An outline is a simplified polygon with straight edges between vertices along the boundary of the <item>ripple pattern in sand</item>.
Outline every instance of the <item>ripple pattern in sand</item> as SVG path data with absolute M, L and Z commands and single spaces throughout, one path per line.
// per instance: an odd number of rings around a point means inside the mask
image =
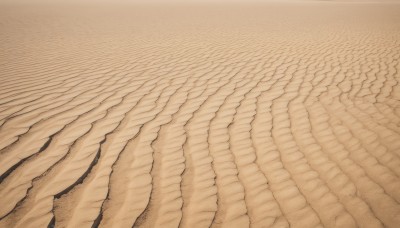
M 302 5 L 296 12 L 289 5 L 274 5 L 226 9 L 216 7 L 192 8 L 167 7 L 165 12 L 149 7 L 120 9 L 120 14 L 114 13 L 88 15 L 78 10 L 74 16 L 64 12 L 30 11 L 23 8 L 1 10 L 0 97 L 0 227 L 318 227 L 398 227 L 400 223 L 400 61 L 400 10 L 399 6 L 373 11 L 374 21 L 367 5 L 336 5 L 332 8 L 317 4 Z

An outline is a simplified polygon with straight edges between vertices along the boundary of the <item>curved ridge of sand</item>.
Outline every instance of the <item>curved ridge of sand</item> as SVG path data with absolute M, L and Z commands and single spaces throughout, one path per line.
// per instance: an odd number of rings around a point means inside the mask
M 287 2 L 258 4 L 179 4 L 108 6 L 100 5 L 96 7 L 65 5 L 65 9 L 52 5 L 4 5 L 0 12 L 0 227 L 327 227 L 399 227 L 400 218 L 400 5 L 348 3 Z

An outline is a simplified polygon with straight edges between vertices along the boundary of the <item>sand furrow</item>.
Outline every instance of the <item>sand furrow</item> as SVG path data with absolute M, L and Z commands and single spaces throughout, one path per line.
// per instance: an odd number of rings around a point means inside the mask
M 100 145 L 92 142 L 90 142 L 94 140 L 98 142 L 102 141 L 101 132 L 104 131 L 108 134 L 112 131 L 125 116 L 124 109 L 126 110 L 128 108 L 133 104 L 137 103 L 141 96 L 132 96 L 127 99 L 127 103 L 120 105 L 117 108 L 109 110 L 106 117 L 99 121 L 92 123 L 91 124 L 90 134 L 86 135 L 78 140 L 70 152 L 71 156 L 67 157 L 66 161 L 63 162 L 67 168 L 65 170 L 63 165 L 59 166 L 64 168 L 60 170 L 55 170 L 53 175 L 47 175 L 50 180 L 47 189 L 44 187 L 40 187 L 45 189 L 42 194 L 44 194 L 43 198 L 47 198 L 51 194 L 54 196 L 65 190 L 70 182 L 64 181 L 57 177 L 62 177 L 64 173 L 69 173 L 68 169 L 74 170 L 75 174 L 79 176 L 79 169 L 83 171 L 83 170 L 88 167 L 84 167 L 85 161 L 93 161 L 93 156 L 99 156 L 100 151 L 95 148 Z M 50 182 L 63 183 L 58 185 L 52 186 Z M 73 176 L 69 177 L 69 181 L 77 181 Z M 96 133 L 96 129 L 100 129 L 100 131 Z M 80 152 L 85 150 L 86 148 L 86 153 Z M 52 207 L 52 201 L 50 207 Z M 150 87 L 151 89 L 154 85 Z M 108 120 L 110 118 L 111 122 Z M 41 194 L 39 192 L 37 195 Z M 36 197 L 40 199 L 41 199 L 37 196 Z
M 365 200 L 369 202 L 377 217 L 381 219 L 382 223 L 389 227 L 395 227 L 398 222 L 398 216 L 395 215 L 399 213 L 399 205 L 389 196 L 385 193 L 383 188 L 377 184 L 368 179 L 364 180 L 359 177 L 357 177 L 365 183 L 360 183 L 368 188 L 364 190 L 365 192 Z M 332 123 L 335 135 L 338 139 L 344 146 L 348 150 L 352 152 L 356 152 L 346 145 L 352 142 L 348 139 L 352 135 L 342 125 L 337 122 Z M 384 214 L 380 213 L 380 207 L 383 207 L 384 205 L 388 206 L 390 213 L 386 213 Z M 362 172 L 356 174 L 360 175 L 367 173 L 367 170 L 362 170 Z M 363 190 L 360 185 L 359 192 Z M 379 194 L 379 197 L 375 196 Z
M 301 81 L 300 85 L 296 85 L 298 88 L 298 95 L 288 103 L 288 111 L 290 122 L 291 131 L 293 132 L 293 138 L 299 150 L 303 154 L 306 161 L 303 168 L 297 167 L 303 172 L 309 171 L 307 187 L 314 194 L 310 194 L 311 200 L 315 201 L 316 208 L 319 207 L 318 212 L 325 227 L 353 227 L 357 225 L 340 198 L 334 191 L 335 187 L 329 184 L 334 182 L 330 180 L 333 174 L 328 172 L 333 165 L 327 161 L 326 157 L 317 152 L 322 149 L 315 140 L 314 136 L 312 135 L 308 112 L 305 106 L 307 95 L 312 94 L 311 91 L 313 88 L 310 84 L 318 74 L 323 75 L 329 71 L 325 72 L 321 70 L 314 73 L 308 73 L 313 69 L 309 65 L 301 69 L 297 69 L 294 75 L 305 75 Z M 312 172 L 319 173 L 316 179 Z M 323 67 L 330 66 L 325 63 Z M 322 79 L 319 85 L 323 85 Z M 321 164 L 324 160 L 326 164 Z M 329 210 L 323 209 L 324 208 L 329 208 Z M 299 166 L 302 163 L 298 162 Z M 314 204 L 310 202 L 311 206 Z
M 274 227 L 385 227 L 396 228 L 400 222 L 400 48 L 400 5 L 393 2 L 290 1 L 286 2 L 248 1 L 194 2 L 126 2 L 90 1 L 73 3 L 17 0 L 4 0 L 0 9 L 0 227 Z
M 258 87 L 260 81 L 256 79 L 252 79 L 250 83 L 250 91 L 243 90 L 246 86 L 239 86 L 239 96 L 244 97 L 240 100 L 236 109 L 233 121 L 229 128 L 231 150 L 234 155 L 234 159 L 238 167 L 239 174 L 239 178 L 243 184 L 246 195 L 245 200 L 248 208 L 251 225 L 255 227 L 270 226 L 275 223 L 276 217 L 279 213 L 278 205 L 277 205 L 271 192 L 269 189 L 265 175 L 261 172 L 260 168 L 256 162 L 257 158 L 251 136 L 252 123 L 254 120 L 256 105 L 256 98 L 261 91 L 255 92 L 252 90 Z M 256 75 L 263 75 L 256 71 Z
M 58 85 L 53 88 L 54 92 L 42 95 L 38 98 L 35 97 L 38 96 L 37 89 L 32 91 L 31 95 L 28 90 L 25 98 L 29 100 L 17 100 L 20 102 L 10 102 L 4 105 L 10 106 L 27 107 L 31 109 L 35 108 L 34 104 L 38 102 L 47 95 L 51 95 L 54 94 L 59 96 L 56 96 L 62 99 L 59 103 L 66 104 L 67 102 L 61 103 L 64 100 L 68 101 L 68 98 L 76 97 L 76 92 L 82 91 L 82 89 L 85 86 L 89 88 L 97 88 L 92 84 L 99 83 L 99 85 L 102 85 L 98 82 L 103 82 L 103 75 L 99 75 L 100 72 L 94 72 L 88 74 L 82 73 L 77 75 L 83 76 L 87 78 L 84 80 L 79 80 L 79 76 L 74 84 L 69 83 L 65 83 L 64 87 L 67 87 L 64 89 Z M 22 118 L 19 113 L 22 109 L 17 112 L 5 114 L 1 114 L 7 116 L 7 119 L 16 119 L 16 117 Z M 49 107 L 49 111 L 51 107 L 62 107 L 61 105 L 57 106 L 56 104 L 49 104 L 45 101 L 50 99 L 46 99 L 38 104 L 43 105 L 40 107 Z M 41 92 L 38 94 L 41 94 L 46 90 L 39 88 Z M 34 112 L 30 111 L 29 114 L 34 114 Z M 43 111 L 41 108 L 37 111 Z M 16 100 L 15 96 L 12 97 Z
M 123 105 L 127 108 L 132 107 L 128 112 L 122 113 L 125 118 L 121 122 L 118 128 L 115 129 L 114 132 L 108 135 L 108 139 L 102 146 L 102 153 L 99 159 L 99 164 L 94 172 L 87 177 L 88 181 L 83 182 L 79 190 L 75 190 L 74 192 L 63 197 L 64 199 L 78 198 L 73 202 L 77 203 L 70 209 L 66 208 L 60 211 L 54 212 L 61 215 L 59 220 L 56 215 L 56 224 L 71 227 L 91 225 L 101 221 L 96 221 L 102 213 L 101 208 L 108 194 L 109 188 L 109 177 L 112 171 L 112 167 L 122 152 L 128 146 L 129 142 L 137 136 L 137 133 L 132 133 L 134 137 L 130 138 L 121 134 L 125 129 L 131 127 L 132 121 L 130 116 L 135 114 L 133 108 L 132 103 L 127 103 Z M 82 211 L 87 212 L 91 210 L 90 220 L 88 217 L 81 217 Z M 70 218 L 65 218 L 63 211 L 66 210 L 72 211 Z M 63 200 L 62 198 L 60 201 L 55 204 L 62 204 Z M 93 196 L 92 194 L 95 190 L 98 194 Z
M 304 215 L 311 209 L 306 206 L 306 202 L 303 195 L 299 191 L 283 164 L 271 131 L 273 128 L 273 123 L 271 113 L 272 100 L 281 96 L 283 87 L 287 82 L 288 78 L 290 78 L 290 74 L 285 74 L 285 67 L 291 65 L 292 60 L 290 59 L 283 62 L 278 61 L 275 66 L 277 67 L 272 73 L 272 78 L 266 82 L 266 92 L 262 93 L 259 99 L 259 104 L 260 108 L 257 114 L 260 116 L 260 125 L 255 125 L 253 133 L 259 136 L 251 136 L 255 143 L 254 147 L 257 155 L 257 162 L 268 180 L 273 195 L 291 226 L 297 227 L 310 226 L 310 223 L 317 223 L 318 219 L 313 214 L 306 216 Z M 282 226 L 286 226 L 285 221 L 276 220 L 277 223 L 281 222 Z
M 61 119 L 71 122 L 78 118 L 80 114 L 81 115 L 91 110 L 97 106 L 95 103 L 89 105 L 87 104 L 83 107 L 79 106 L 75 109 L 75 113 L 64 113 L 56 118 L 48 119 L 44 122 L 38 122 L 35 128 L 29 128 L 31 133 L 23 137 L 10 147 L 8 147 L 4 153 L 0 154 L 1 158 L 1 162 L 2 166 L 1 171 L 2 174 L 6 173 L 10 168 L 22 161 L 28 157 L 36 153 L 40 153 L 43 146 L 51 140 L 51 137 L 61 131 L 65 126 L 63 122 L 58 120 Z M 112 94 L 103 94 L 96 97 L 93 102 L 100 102 Z M 28 146 L 29 150 L 23 150 Z M 44 127 L 51 126 L 48 128 Z
M 346 108 L 346 116 L 349 115 L 349 119 L 355 120 L 357 126 L 361 126 L 361 130 L 356 128 L 354 132 L 357 134 L 357 132 L 361 134 L 359 137 L 361 141 L 366 147 L 370 154 L 372 154 L 383 164 L 394 172 L 395 175 L 399 176 L 399 172 L 398 168 L 400 165 L 399 160 L 400 156 L 396 151 L 400 150 L 400 146 L 399 137 L 398 133 L 382 126 L 376 123 L 370 116 L 362 115 L 363 113 L 360 109 L 352 107 L 356 106 L 351 103 L 350 107 Z M 360 123 L 361 125 L 357 124 Z
M 144 209 L 145 205 L 139 206 L 125 203 L 126 201 L 131 202 L 135 199 L 131 194 L 145 194 L 142 192 L 132 191 L 135 178 L 140 177 L 136 172 L 132 172 L 132 167 L 135 163 L 135 156 L 146 156 L 142 154 L 148 152 L 148 150 L 140 151 L 140 154 L 136 155 L 129 152 L 136 149 L 140 141 L 140 134 L 146 123 L 154 119 L 162 110 L 167 99 L 161 99 L 161 105 L 159 104 L 160 98 L 165 98 L 164 94 L 168 91 L 168 80 L 163 83 L 158 85 L 157 89 L 153 91 L 146 96 L 140 102 L 129 114 L 130 117 L 135 116 L 126 125 L 127 130 L 121 132 L 122 135 L 117 138 L 123 138 L 130 142 L 124 147 L 119 159 L 120 163 L 114 164 L 113 175 L 117 175 L 120 172 L 126 173 L 124 180 L 117 180 L 113 183 L 113 176 L 111 176 L 111 181 L 112 185 L 118 187 L 116 194 L 111 187 L 111 190 L 104 207 L 105 207 L 102 217 L 107 219 L 105 223 L 102 219 L 101 224 L 104 222 L 104 226 L 108 226 L 112 224 L 132 224 L 129 226 L 132 226 L 136 218 L 140 215 L 142 206 Z M 141 183 L 137 188 L 147 188 L 150 184 L 148 179 L 143 178 L 137 183 Z M 131 217 L 126 214 L 129 210 L 129 213 L 135 212 L 136 217 Z M 115 213 L 114 217 L 110 218 L 109 219 L 110 213 Z M 115 193 L 117 197 L 113 197 Z M 142 197 L 141 199 L 147 200 Z
M 70 102 L 68 105 L 64 105 L 57 109 L 52 109 L 45 111 L 41 113 L 33 113 L 33 117 L 29 116 L 21 116 L 21 118 L 15 118 L 10 121 L 5 122 L 0 131 L 0 136 L 4 135 L 4 144 L 1 144 L 0 148 L 6 152 L 10 152 L 13 148 L 15 146 L 22 143 L 20 138 L 23 137 L 29 139 L 29 131 L 36 131 L 33 129 L 37 128 L 42 129 L 41 125 L 51 124 L 57 130 L 57 125 L 53 123 L 56 122 L 61 126 L 69 123 L 61 121 L 69 121 L 68 116 L 72 118 L 75 116 L 81 115 L 85 110 L 82 106 L 96 105 L 96 103 L 91 103 L 96 99 L 95 95 L 98 91 L 103 96 L 108 94 L 103 90 L 110 89 L 105 86 L 104 88 L 96 86 L 92 86 L 90 90 L 84 92 L 76 93 L 69 99 L 67 98 Z M 16 125 L 12 122 L 20 123 Z M 118 81 L 116 81 L 112 84 L 114 84 Z M 8 129 L 11 128 L 12 130 Z
M 334 177 L 333 175 L 334 180 L 329 182 L 332 188 L 338 195 L 339 199 L 343 199 L 343 204 L 353 216 L 359 226 L 382 227 L 382 223 L 377 219 L 373 211 L 369 205 L 369 201 L 365 202 L 364 193 L 357 185 L 359 176 L 354 172 L 354 168 L 358 166 L 352 167 L 353 161 L 349 156 L 349 152 L 345 150 L 343 146 L 337 140 L 334 134 L 333 130 L 329 124 L 329 115 L 320 104 L 316 104 L 307 109 L 310 116 L 310 123 L 312 128 L 312 132 L 315 136 L 316 141 L 318 142 L 327 158 L 335 163 L 337 168 L 331 168 L 333 173 L 335 169 L 337 173 Z M 360 191 L 361 195 L 357 193 Z
M 66 111 L 52 116 L 44 121 L 40 121 L 32 127 L 31 131 L 33 131 L 36 127 L 40 129 L 44 128 L 40 125 L 53 125 L 53 127 L 58 127 L 59 124 L 61 128 L 63 123 L 64 122 L 60 122 L 60 119 L 66 121 L 71 121 L 70 123 L 77 119 L 81 115 L 90 110 L 91 106 L 95 107 L 96 102 L 101 102 L 101 96 L 96 96 L 98 97 L 92 98 L 88 100 L 93 102 L 90 107 L 87 102 L 72 108 L 70 111 Z M 30 136 L 29 138 L 29 133 L 25 133 L 28 135 L 22 135 L 20 140 L 15 143 L 14 145 L 6 149 L 4 153 L 9 153 L 9 156 L 15 155 L 16 151 L 21 150 L 19 149 L 34 140 Z M 132 89 L 136 89 L 142 86 L 143 82 L 139 81 L 135 87 L 125 88 L 124 94 L 132 90 Z M 19 155 L 19 157 L 24 158 L 31 155 L 31 153 L 34 153 L 35 147 L 34 147 L 32 152 L 26 151 L 24 155 Z M 102 93 L 103 97 L 106 97 L 106 95 L 114 93 L 110 91 L 109 93 Z M 54 113 L 48 111 L 46 114 L 50 115 Z M 10 166 L 16 163 L 8 162 L 9 166 Z M 123 88 L 124 85 L 120 85 L 116 88 Z M 39 147 L 41 141 L 36 141 Z M 54 126 L 55 121 L 58 125 Z M 7 166 L 3 167 L 7 169 Z M 65 124 L 69 124 L 68 122 Z M 45 138 L 41 140 L 45 140 Z M 40 116 L 43 117 L 43 115 Z M 4 155 L 7 156 L 7 154 Z
M 181 211 L 183 200 L 182 201 L 181 184 L 182 180 L 181 175 L 184 170 L 184 166 L 183 145 L 186 140 L 184 133 L 184 126 L 191 117 L 191 110 L 199 109 L 200 103 L 195 101 L 195 99 L 201 98 L 206 89 L 207 82 L 211 80 L 209 69 L 204 74 L 199 70 L 195 80 L 190 84 L 195 85 L 196 90 L 185 88 L 186 93 L 180 95 L 174 94 L 177 98 L 186 99 L 177 103 L 181 105 L 178 111 L 172 115 L 171 120 L 172 122 L 161 127 L 156 140 L 152 145 L 154 151 L 153 156 L 154 160 L 151 172 L 153 187 L 149 202 L 145 210 L 138 219 L 135 225 L 141 227 L 164 226 L 177 227 L 181 221 L 182 215 Z M 202 83 L 201 80 L 207 80 Z
M 56 163 L 65 156 L 73 142 L 87 133 L 91 126 L 92 121 L 96 121 L 101 118 L 104 118 L 105 114 L 100 113 L 120 103 L 121 99 L 115 98 L 109 102 L 105 102 L 97 108 L 92 110 L 85 115 L 82 115 L 81 118 L 66 127 L 60 134 L 56 135 L 45 150 L 44 149 L 38 157 L 34 157 L 31 161 L 27 161 L 25 165 L 12 173 L 12 174 L 4 183 L 0 188 L 0 192 L 6 196 L 1 199 L 3 205 L 15 206 L 17 202 L 21 200 L 25 196 L 27 189 L 31 187 L 32 180 L 43 174 Z M 37 164 L 41 164 L 38 169 L 35 168 Z M 6 206 L 1 208 L 6 210 Z
M 313 177 L 310 174 L 308 186 L 312 191 L 315 198 L 313 198 L 320 209 L 318 210 L 325 227 L 354 227 L 356 225 L 351 215 L 343 205 L 344 201 L 340 199 L 339 195 L 332 191 L 340 189 L 338 186 L 332 186 L 334 182 L 330 178 L 336 174 L 331 170 L 332 164 L 323 156 L 316 151 L 321 151 L 321 147 L 316 142 L 311 134 L 311 127 L 309 123 L 307 123 L 308 115 L 305 107 L 299 102 L 295 101 L 289 105 L 291 124 L 294 130 L 293 131 L 294 139 L 300 150 L 304 155 L 309 166 L 309 170 L 318 172 L 318 178 Z M 330 208 L 328 210 L 322 208 Z
M 182 192 L 184 201 L 183 208 L 183 217 L 180 226 L 210 226 L 215 218 L 215 213 L 217 209 L 217 200 L 215 180 L 215 172 L 212 168 L 212 158 L 210 155 L 208 137 L 208 125 L 200 126 L 211 121 L 215 116 L 216 112 L 220 107 L 228 94 L 224 94 L 223 88 L 237 83 L 239 77 L 241 73 L 239 68 L 232 70 L 231 67 L 224 67 L 220 75 L 224 73 L 228 80 L 215 84 L 210 83 L 209 85 L 214 91 L 203 98 L 200 106 L 184 126 L 187 137 L 184 147 L 185 157 L 187 164 L 184 174 L 182 186 L 183 188 Z M 196 168 L 199 169 L 199 174 L 196 175 Z M 212 100 L 215 96 L 217 100 Z M 210 109 L 215 112 L 210 111 Z
M 247 215 L 247 208 L 244 199 L 245 195 L 243 186 L 238 178 L 238 171 L 232 155 L 230 151 L 228 128 L 229 124 L 233 121 L 236 106 L 240 104 L 234 101 L 241 97 L 239 96 L 232 96 L 237 86 L 237 82 L 236 85 L 230 85 L 231 89 L 229 89 L 224 103 L 211 121 L 210 125 L 208 143 L 209 141 L 210 154 L 213 158 L 214 169 L 216 173 L 216 183 L 218 187 L 218 207 L 213 224 L 213 226 L 219 226 L 217 225 L 232 227 L 234 226 L 241 227 L 249 226 L 250 221 Z
M 394 167 L 390 165 L 390 159 L 386 159 L 385 154 L 385 147 L 381 146 L 380 151 L 370 145 L 366 146 L 360 138 L 363 138 L 365 134 L 369 133 L 366 131 L 360 131 L 356 128 L 362 128 L 362 124 L 361 126 L 355 123 L 356 119 L 350 117 L 337 106 L 338 102 L 325 107 L 332 113 L 336 113 L 334 115 L 335 118 L 339 118 L 346 127 L 344 127 L 348 129 L 345 130 L 349 135 L 348 149 L 352 151 L 355 158 L 368 174 L 376 183 L 380 184 L 391 197 L 399 203 L 399 196 L 400 192 L 397 190 L 400 188 L 399 184 L 400 184 L 398 176 L 389 168 Z M 367 140 L 369 144 L 372 144 L 374 142 L 371 138 Z M 355 126 L 349 129 L 347 126 L 354 126 Z M 382 165 L 382 159 L 385 163 Z M 370 150 L 365 149 L 367 148 L 371 148 Z M 378 146 L 380 145 L 378 142 Z M 381 177 L 385 176 L 385 178 Z M 348 118 L 341 118 L 346 117 Z
M 102 178 L 103 182 L 100 178 L 106 176 L 107 178 L 110 174 L 111 170 L 111 166 L 116 159 L 119 153 L 109 153 L 105 152 L 104 160 L 101 157 L 98 170 L 90 185 L 84 187 L 84 192 L 77 204 L 76 209 L 72 215 L 71 222 L 67 225 L 71 227 L 82 226 L 89 221 L 88 220 L 87 217 L 81 217 L 83 211 L 90 209 L 95 201 L 101 203 L 105 198 L 107 191 L 109 185 L 106 178 Z M 100 185 L 103 190 L 103 194 L 97 195 L 102 198 L 95 198 L 91 197 L 93 190 L 100 190 L 99 187 Z M 147 199 L 141 196 L 140 199 Z M 99 213 L 98 208 L 95 212 Z M 113 151 L 121 151 L 119 150 L 110 150 Z M 105 174 L 103 173 L 109 171 Z M 96 215 L 95 213 L 92 214 Z
M 133 161 L 129 164 L 128 162 L 126 170 L 128 174 L 126 182 L 126 192 L 120 209 L 115 214 L 115 219 L 110 220 L 117 226 L 126 225 L 133 226 L 136 220 L 145 209 L 148 203 L 152 187 L 152 180 L 150 174 L 153 163 L 153 151 L 152 144 L 158 135 L 157 133 L 162 125 L 168 123 L 171 119 L 171 115 L 178 110 L 181 104 L 178 102 L 171 105 L 171 95 L 175 93 L 178 88 L 183 88 L 188 79 L 179 79 L 178 82 L 172 81 L 164 92 L 156 100 L 157 104 L 154 110 L 157 114 L 152 118 L 150 120 L 148 124 L 144 123 L 140 133 L 147 137 L 139 137 L 136 143 L 135 148 L 138 152 L 133 154 Z

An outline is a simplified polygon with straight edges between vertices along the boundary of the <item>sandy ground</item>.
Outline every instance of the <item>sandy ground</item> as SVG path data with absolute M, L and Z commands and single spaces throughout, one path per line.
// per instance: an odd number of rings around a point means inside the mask
M 308 3 L 228 4 L 80 5 L 1 5 L 0 12 L 0 227 L 189 227 L 380 227 L 400 228 L 400 5 L 316 2 Z

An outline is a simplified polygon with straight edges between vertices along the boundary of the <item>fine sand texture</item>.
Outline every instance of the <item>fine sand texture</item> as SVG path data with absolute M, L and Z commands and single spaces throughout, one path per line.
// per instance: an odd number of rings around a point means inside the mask
M 100 4 L 2 4 L 0 8 L 0 227 L 38 228 L 43 227 L 85 228 L 90 227 L 177 227 L 186 228 L 209 227 L 291 227 L 298 228 L 331 227 L 345 228 L 358 227 L 400 228 L 400 4 L 358 3 L 322 2 L 221 3 Z

